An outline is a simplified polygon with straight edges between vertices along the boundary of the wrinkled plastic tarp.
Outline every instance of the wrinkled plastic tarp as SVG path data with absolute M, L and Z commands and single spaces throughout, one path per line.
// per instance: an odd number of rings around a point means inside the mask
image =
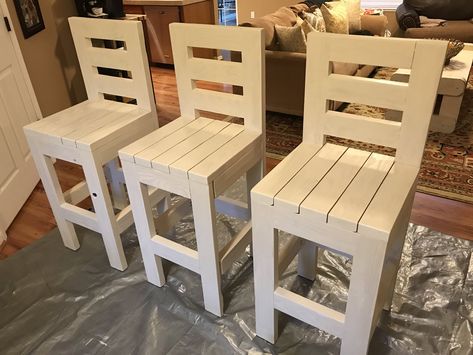
M 293 354 L 338 354 L 340 341 L 333 336 L 287 316 L 281 315 L 281 335 L 274 346 L 255 336 L 252 260 L 248 252 L 223 276 L 223 291 L 225 303 L 225 317 L 219 318 L 204 311 L 199 275 L 176 265 L 167 262 L 168 283 L 160 289 L 146 282 L 139 246 L 133 227 L 124 234 L 123 240 L 129 268 L 123 273 L 109 267 L 101 237 L 93 232 L 78 227 L 81 248 L 74 252 L 63 247 L 58 230 L 0 263 L 0 354 L 7 354 L 133 354 L 250 354 L 270 353 Z M 410 226 L 407 237 L 396 287 L 392 311 L 384 313 L 371 343 L 370 354 L 472 354 L 473 280 L 471 258 L 473 243 L 440 234 L 420 226 Z M 281 285 L 342 312 L 345 308 L 351 261 L 331 252 L 320 250 L 317 280 L 312 283 L 295 275 L 295 260 L 282 276 Z M 195 248 L 193 224 L 190 214 L 179 223 L 169 236 L 189 247 Z M 238 232 L 244 223 L 219 214 L 218 227 L 221 241 L 227 240 Z

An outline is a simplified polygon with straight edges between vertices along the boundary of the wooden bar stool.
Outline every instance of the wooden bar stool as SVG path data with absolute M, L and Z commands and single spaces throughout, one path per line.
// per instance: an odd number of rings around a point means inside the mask
M 126 269 L 127 264 L 119 234 L 133 223 L 131 209 L 128 205 L 124 183 L 123 173 L 118 164 L 118 150 L 150 132 L 158 126 L 154 94 L 150 76 L 141 22 L 78 18 L 70 18 L 69 22 L 88 96 L 88 100 L 25 127 L 25 132 L 38 170 L 46 192 L 65 246 L 73 250 L 79 249 L 79 242 L 74 229 L 73 222 L 102 234 L 106 250 L 111 266 L 120 270 Z M 86 180 L 65 193 L 62 192 L 53 164 L 53 158 L 65 160 L 82 166 Z M 96 47 L 96 43 L 103 43 L 100 39 L 124 42 L 124 48 L 112 49 Z M 95 213 L 75 206 L 80 201 L 91 195 Z M 108 68 L 127 73 L 125 77 L 117 77 L 100 74 L 99 69 Z M 103 166 L 106 166 L 113 195 L 113 204 Z M 105 98 L 113 95 L 120 96 L 124 102 L 111 101 Z M 114 209 L 114 205 L 122 211 L 116 215 Z M 152 199 L 160 197 L 157 191 Z
M 400 257 L 412 206 L 417 178 L 446 50 L 446 42 L 310 33 L 308 43 L 303 142 L 252 190 L 253 236 L 253 251 L 255 280 L 256 334 L 274 344 L 278 335 L 278 310 L 341 338 L 341 354 L 365 354 L 383 306 L 390 305 Z M 313 281 L 316 275 L 316 254 L 319 246 L 351 257 L 353 264 L 345 313 L 329 308 L 279 286 L 279 276 L 298 253 L 298 274 Z M 413 69 L 409 83 L 400 83 L 391 81 L 332 74 L 331 67 L 333 62 L 354 63 Z M 393 122 L 329 110 L 329 100 L 370 105 L 403 111 L 402 122 Z M 345 147 L 324 142 L 327 135 L 373 144 L 397 148 L 395 157 Z M 278 229 L 295 235 L 283 250 L 279 250 Z
M 241 176 L 246 174 L 248 191 L 262 178 L 264 161 L 265 140 L 264 117 L 265 113 L 263 83 L 264 68 L 263 45 L 263 29 L 182 24 L 170 25 L 173 52 L 181 112 L 182 116 L 119 152 L 130 197 L 148 281 L 158 286 L 163 286 L 165 282 L 161 258 L 167 259 L 200 274 L 206 310 L 220 316 L 224 310 L 220 285 L 221 273 L 226 271 L 251 241 L 251 226 L 250 222 L 220 251 L 217 246 L 216 223 L 216 199 Z M 156 230 L 151 213 L 149 199 L 146 192 L 149 185 L 191 199 L 196 233 L 197 252 L 162 236 L 168 228 L 179 218 L 179 206 L 173 206 L 159 218 Z M 194 48 L 224 49 L 241 53 L 241 62 L 220 61 L 194 57 Z M 199 88 L 197 81 L 221 83 L 243 87 L 243 94 L 225 93 Z M 249 219 L 249 211 L 240 203 L 218 198 L 217 207 L 222 207 L 226 213 Z M 243 118 L 244 125 L 210 119 L 200 114 L 200 110 Z

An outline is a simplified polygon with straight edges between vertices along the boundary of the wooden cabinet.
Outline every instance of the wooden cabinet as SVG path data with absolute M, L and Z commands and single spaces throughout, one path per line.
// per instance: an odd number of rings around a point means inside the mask
M 214 24 L 213 4 L 212 0 L 205 0 L 183 5 L 175 5 L 171 6 L 165 5 L 159 5 L 160 1 L 150 1 L 148 6 L 145 0 L 139 1 L 139 5 L 127 5 L 125 0 L 125 12 L 128 14 L 146 14 L 146 28 L 150 61 L 154 63 L 173 64 L 173 60 L 171 43 L 169 31 L 169 24 L 176 22 L 193 23 Z M 207 51 L 205 55 L 212 55 L 211 51 Z
M 147 25 L 148 35 L 150 42 L 151 58 L 152 62 L 161 63 L 172 64 L 173 60 L 169 28 L 169 24 L 176 22 L 180 22 L 180 14 L 179 7 L 175 6 L 145 6 L 144 9 L 147 20 Z

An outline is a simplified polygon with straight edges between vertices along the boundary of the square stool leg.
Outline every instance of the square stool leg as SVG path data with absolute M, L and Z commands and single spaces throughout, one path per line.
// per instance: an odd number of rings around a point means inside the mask
M 151 240 L 156 234 L 156 230 L 152 213 L 151 205 L 148 194 L 148 187 L 140 182 L 132 173 L 132 167 L 124 170 L 126 178 L 128 192 L 131 204 L 133 208 L 133 214 L 143 260 L 147 279 L 151 283 L 159 287 L 163 287 L 166 281 L 161 258 L 155 254 L 151 245 Z
M 248 211 L 250 218 L 252 214 L 251 205 L 251 191 L 256 184 L 263 179 L 265 170 L 265 161 L 261 160 L 254 166 L 246 172 L 246 183 L 247 201 Z M 253 255 L 253 245 L 254 244 L 250 243 L 250 255 Z
M 81 161 L 85 176 L 92 199 L 100 231 L 102 235 L 105 247 L 111 266 L 121 271 L 127 269 L 127 262 L 125 257 L 114 210 L 108 188 L 103 167 L 94 156 L 93 152 L 81 151 Z
M 214 197 L 209 185 L 192 182 L 190 184 L 192 200 L 192 208 L 193 212 L 198 253 L 205 307 L 208 311 L 219 316 L 223 315 L 223 299 L 221 291 L 221 274 L 218 245 L 217 244 L 216 221 L 216 213 Z
M 61 204 L 65 203 L 64 197 L 54 166 L 52 158 L 41 153 L 41 149 L 39 145 L 34 143 L 33 139 L 29 139 L 29 144 L 31 148 L 31 152 L 44 188 L 46 193 L 52 210 L 62 239 L 65 246 L 70 249 L 75 250 L 79 249 L 80 245 L 75 230 L 74 225 L 63 217 L 62 218 Z
M 112 197 L 113 207 L 122 210 L 129 205 L 128 198 L 121 172 L 120 171 L 119 160 L 120 159 L 116 158 L 106 164 L 107 180 L 110 186 Z
M 353 262 L 345 316 L 345 324 L 343 332 L 341 348 L 341 354 L 365 354 L 367 353 L 372 333 L 377 325 L 373 322 L 376 310 L 382 308 L 377 303 L 386 249 L 386 243 L 380 240 L 363 236 L 357 244 L 357 249 L 353 258 Z
M 252 206 L 252 219 L 253 237 L 253 252 L 254 273 L 255 285 L 255 305 L 256 333 L 261 337 L 274 344 L 278 334 L 278 312 L 274 306 L 274 292 L 278 282 L 279 277 L 278 272 L 278 233 L 271 224 L 267 224 L 267 215 L 263 206 L 253 203 Z
M 314 282 L 316 275 L 317 257 L 318 249 L 317 245 L 313 242 L 307 240 L 303 240 L 301 248 L 298 254 L 298 260 L 297 269 L 298 275 Z

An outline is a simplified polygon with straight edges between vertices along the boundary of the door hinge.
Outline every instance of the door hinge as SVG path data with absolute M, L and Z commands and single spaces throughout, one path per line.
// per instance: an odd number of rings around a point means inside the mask
M 11 30 L 11 27 L 9 21 L 7 17 L 4 17 L 5 26 L 6 26 L 8 32 L 12 31 Z

